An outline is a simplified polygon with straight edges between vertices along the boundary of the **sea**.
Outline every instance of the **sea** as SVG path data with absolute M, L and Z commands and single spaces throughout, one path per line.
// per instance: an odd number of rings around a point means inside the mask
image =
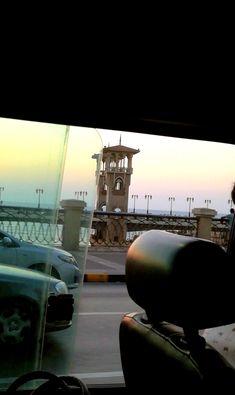
M 169 216 L 170 214 L 169 210 L 159 210 L 151 209 L 150 211 L 149 209 L 149 214 L 158 215 L 165 215 Z M 187 211 L 178 211 L 172 210 L 172 216 L 178 216 L 187 217 L 189 212 Z M 144 214 L 146 213 L 146 209 L 135 209 L 135 213 L 138 214 Z M 218 214 L 214 217 L 216 218 L 220 218 L 229 213 L 216 213 Z M 133 213 L 133 209 L 129 209 L 128 211 L 129 213 Z M 193 216 L 193 214 L 190 215 Z

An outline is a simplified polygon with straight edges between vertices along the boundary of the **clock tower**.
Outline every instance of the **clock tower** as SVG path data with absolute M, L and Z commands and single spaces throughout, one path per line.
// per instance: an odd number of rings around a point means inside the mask
M 121 136 L 120 138 L 119 145 L 103 148 L 103 154 L 100 172 L 98 190 L 98 196 L 96 210 L 115 211 L 128 212 L 128 206 L 129 188 L 131 181 L 131 176 L 133 172 L 132 161 L 133 156 L 139 152 L 139 148 L 138 150 L 121 145 Z

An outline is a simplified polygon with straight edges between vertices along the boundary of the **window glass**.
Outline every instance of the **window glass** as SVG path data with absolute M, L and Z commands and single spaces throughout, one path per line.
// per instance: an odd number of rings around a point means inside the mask
M 96 130 L 87 128 L 85 134 L 83 128 L 60 125 L 0 118 L 0 125 L 0 283 L 0 345 L 1 349 L 0 368 L 1 388 L 5 388 L 12 379 L 26 372 L 43 368 L 46 364 L 46 354 L 50 353 L 50 341 L 53 342 L 53 334 L 71 327 L 70 340 L 66 350 L 66 359 L 60 347 L 56 349 L 61 372 L 65 374 L 68 370 L 75 338 L 78 301 L 83 281 L 85 259 L 89 242 L 91 220 L 95 203 L 98 171 L 102 146 L 100 137 Z M 53 365 L 47 368 L 53 372 Z M 51 340 L 47 339 L 51 335 Z
M 91 268 L 92 258 L 96 257 L 97 261 L 95 268 L 105 269 L 110 273 L 125 274 L 125 255 L 131 243 L 142 233 L 152 229 L 159 229 L 189 236 L 193 236 L 210 239 L 226 250 L 229 233 L 229 228 L 225 218 L 221 220 L 230 210 L 233 205 L 231 198 L 231 189 L 234 183 L 235 151 L 234 145 L 178 138 L 162 137 L 156 129 L 156 135 L 148 135 L 122 132 L 122 144 L 118 144 L 120 132 L 111 130 L 100 130 L 105 148 L 105 154 L 100 175 L 100 190 L 103 190 L 104 179 L 107 185 L 106 194 L 100 193 L 98 202 L 103 202 L 106 198 L 107 208 L 107 213 L 95 213 L 92 230 L 93 234 L 90 251 L 88 257 L 87 269 Z M 128 305 L 128 294 L 122 293 L 122 284 L 111 283 L 103 286 L 86 285 L 87 292 L 85 296 L 88 303 L 93 288 L 99 307 L 95 309 L 92 305 L 89 310 L 84 310 L 84 316 L 81 321 L 82 327 L 85 319 L 96 327 L 89 338 L 87 350 L 91 363 L 90 370 L 86 369 L 87 374 L 97 374 L 96 379 L 101 378 L 105 381 L 116 382 L 121 379 L 121 364 L 118 346 L 118 331 L 123 311 L 135 312 L 142 309 L 138 306 L 131 306 L 130 299 Z M 122 152 L 132 154 L 132 149 L 136 150 L 132 158 L 130 154 L 124 169 L 119 171 L 113 166 L 110 171 L 109 158 L 113 151 L 118 159 Z M 126 196 L 115 189 L 115 180 L 121 176 L 123 181 Z M 224 347 L 224 341 L 221 343 L 221 327 L 211 333 L 216 335 L 214 342 L 218 342 L 220 350 Z M 229 345 L 224 351 L 224 355 L 228 354 L 227 348 L 231 350 L 230 359 L 235 367 L 234 348 Z M 232 338 L 234 331 L 232 325 L 228 331 L 222 331 L 225 340 L 228 333 L 233 344 Z M 113 341 L 111 346 L 110 333 L 111 321 L 113 325 Z M 115 299 L 112 303 L 112 295 L 115 291 Z M 103 339 L 106 333 L 107 338 L 106 343 Z M 100 344 L 103 340 L 103 349 L 103 353 Z M 107 299 L 103 296 L 107 291 Z M 100 342 L 95 342 L 98 337 Z M 83 362 L 83 367 L 87 365 Z
M 152 229 L 160 229 L 192 236 L 197 235 L 198 225 L 195 209 L 207 210 L 212 217 L 210 237 L 225 249 L 228 238 L 228 225 L 219 219 L 228 213 L 231 206 L 230 190 L 233 184 L 235 163 L 234 145 L 166 137 L 158 135 L 150 135 L 122 132 L 122 141 L 119 131 L 72 127 L 24 121 L 0 119 L 0 167 L 1 171 L 0 184 L 0 338 L 3 351 L 0 360 L 2 389 L 14 378 L 25 372 L 40 368 L 59 374 L 71 374 L 78 375 L 87 382 L 111 383 L 124 382 L 119 351 L 118 334 L 121 317 L 128 312 L 142 309 L 129 299 L 124 280 L 126 254 L 131 243 L 142 233 Z M 92 273 L 96 281 L 83 285 L 84 276 L 91 278 Z M 31 337 L 31 322 L 35 328 L 34 337 Z M 74 311 L 71 319 L 71 303 L 74 299 Z M 28 305 L 28 299 L 31 303 L 29 311 L 22 308 Z M 105 149 L 105 156 L 101 154 L 103 145 Z M 106 281 L 111 273 L 112 281 Z M 112 280 L 117 273 L 118 281 Z M 21 341 L 25 333 L 26 342 Z M 48 278 L 45 273 L 52 275 Z

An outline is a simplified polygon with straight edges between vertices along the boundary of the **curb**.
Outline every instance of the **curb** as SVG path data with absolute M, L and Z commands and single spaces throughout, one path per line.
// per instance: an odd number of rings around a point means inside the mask
M 84 274 L 84 282 L 126 282 L 126 279 L 125 274 L 116 274 L 98 273 L 88 273 Z

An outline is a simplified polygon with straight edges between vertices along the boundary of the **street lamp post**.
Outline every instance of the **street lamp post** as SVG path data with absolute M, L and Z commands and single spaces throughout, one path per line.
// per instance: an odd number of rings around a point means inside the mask
M 84 201 L 84 196 L 87 196 L 87 191 L 76 191 L 75 194 L 75 198 L 77 195 L 77 199 L 79 199 L 79 195 L 82 196 L 82 200 Z
M 38 195 L 38 208 L 40 208 L 40 197 L 42 193 L 43 195 L 43 189 L 42 188 L 38 188 L 37 190 L 36 188 L 36 192 Z
M 194 202 L 194 197 L 187 197 L 187 202 L 189 202 L 189 216 L 190 218 L 191 208 L 191 203 Z
M 174 200 L 175 202 L 175 197 L 169 197 L 170 205 L 170 216 L 172 216 L 172 206 Z
M 211 204 L 211 200 L 207 200 L 209 199 L 205 200 L 205 204 L 206 203 L 208 209 L 208 205 Z
M 2 192 L 4 191 L 4 187 L 0 187 L 0 204 L 2 205 L 3 202 L 1 198 Z
M 148 195 L 150 194 L 146 195 L 145 194 L 145 199 L 147 199 L 147 215 L 149 212 L 149 200 L 153 199 L 152 198 L 152 195 Z
M 133 213 L 135 213 L 135 200 L 138 199 L 138 195 L 132 195 L 132 199 L 134 199 L 134 204 Z

